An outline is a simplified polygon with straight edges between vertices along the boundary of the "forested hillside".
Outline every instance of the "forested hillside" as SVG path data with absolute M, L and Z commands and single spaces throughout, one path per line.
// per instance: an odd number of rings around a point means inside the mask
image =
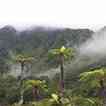
M 20 31 L 11 26 L 6 26 L 0 29 L 0 105 L 5 106 L 45 106 L 105 106 L 106 94 L 106 54 L 105 55 L 106 49 L 106 27 L 97 32 L 94 32 L 88 29 L 83 29 L 55 28 L 35 27 L 28 29 Z
M 51 61 L 53 62 L 47 60 L 48 50 L 55 48 L 61 47 L 63 45 L 67 47 L 71 47 L 75 48 L 75 47 L 80 45 L 90 38 L 92 35 L 93 33 L 94 32 L 88 29 L 73 29 L 65 28 L 59 29 L 53 28 L 35 27 L 34 27 L 31 29 L 29 29 L 21 31 L 16 30 L 14 27 L 10 26 L 6 26 L 0 29 L 0 69 L 1 73 L 5 72 L 9 69 L 11 70 L 10 66 L 8 63 L 8 61 L 12 61 L 11 57 L 11 53 L 15 55 L 14 56 L 17 54 L 23 54 L 32 55 L 35 59 L 34 66 L 32 70 L 34 71 L 32 72 L 36 72 L 43 71 L 49 69 L 50 66 L 55 66 L 55 62 Z M 54 64 L 51 64 L 52 63 Z

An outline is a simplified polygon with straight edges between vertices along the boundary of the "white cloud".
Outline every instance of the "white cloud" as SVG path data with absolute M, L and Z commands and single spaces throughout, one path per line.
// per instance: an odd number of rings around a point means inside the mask
M 61 27 L 82 28 L 90 28 L 97 29 L 105 25 L 106 25 L 106 17 L 105 12 L 106 8 L 106 4 L 105 0 L 0 0 L 0 23 L 1 25 L 10 24 L 19 27 L 23 27 L 33 25 L 45 25 Z

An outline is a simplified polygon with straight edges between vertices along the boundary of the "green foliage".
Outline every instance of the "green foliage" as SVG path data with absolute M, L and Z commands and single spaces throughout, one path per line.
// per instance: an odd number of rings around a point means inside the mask
M 44 81 L 36 80 L 28 80 L 24 81 L 24 89 L 26 90 L 34 87 L 35 86 L 39 87 L 37 88 L 44 90 L 45 91 L 49 90 L 47 88 L 46 81 L 42 80 Z
M 52 59 L 51 60 L 55 58 L 59 58 L 57 57 L 60 56 L 62 54 L 63 55 L 65 60 L 66 60 L 73 56 L 73 49 L 71 48 L 65 48 L 63 45 L 62 47 L 58 49 L 54 49 L 50 50 L 48 54 L 48 58 Z
M 0 76 L 0 103 L 13 103 L 18 101 L 19 99 L 19 89 L 17 79 L 12 76 L 10 76 L 4 77 Z
M 79 96 L 73 96 L 75 97 L 65 98 L 61 98 L 57 100 L 56 98 L 56 100 L 53 98 L 47 98 L 40 101 L 32 102 L 26 103 L 28 104 L 24 104 L 21 106 L 102 106 L 102 101 L 100 99 L 96 98 L 86 98 Z M 19 106 L 21 105 L 15 104 L 12 106 Z
M 19 63 L 24 62 L 31 62 L 35 59 L 31 56 L 29 56 L 25 54 L 20 54 L 16 55 L 14 59 L 16 62 L 21 62 Z
M 105 78 L 106 74 L 106 69 L 102 68 L 100 69 L 98 69 L 93 71 L 85 72 L 81 74 L 80 75 L 80 81 L 85 81 L 92 80 L 94 80 L 92 79 L 97 80 Z
M 100 68 L 102 69 L 98 69 L 93 71 L 85 72 L 80 74 L 80 81 L 84 83 L 85 86 L 86 84 L 86 89 L 87 87 L 91 89 L 92 88 L 100 88 L 100 80 L 105 80 L 106 75 L 106 69 L 104 68 Z M 105 81 L 105 82 L 106 82 L 106 81 Z
M 93 98 L 87 98 L 80 96 L 75 96 L 71 98 L 71 102 L 73 105 L 71 106 L 101 106 L 101 101 L 99 99 Z

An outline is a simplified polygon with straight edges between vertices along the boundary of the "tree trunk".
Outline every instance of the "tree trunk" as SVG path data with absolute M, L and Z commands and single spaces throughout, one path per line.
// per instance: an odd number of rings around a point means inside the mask
M 34 86 L 33 85 L 32 90 L 33 98 L 35 98 L 35 93 L 36 91 Z
M 23 95 L 24 91 L 23 90 L 23 83 L 24 71 L 24 62 L 22 62 L 21 65 L 21 72 L 20 85 L 20 90 L 21 88 L 20 93 L 20 101 L 21 103 L 19 104 L 23 104 L 24 100 Z
M 33 86 L 32 91 L 33 89 L 32 94 L 33 92 L 33 97 L 37 100 L 41 99 L 40 98 L 39 89 L 37 86 Z
M 63 96 L 64 90 L 64 57 L 61 53 L 60 58 L 60 91 Z
M 99 82 L 100 85 L 99 94 L 98 96 L 102 97 L 103 103 L 103 104 L 101 105 L 106 106 L 106 91 L 103 79 L 102 78 Z
M 102 79 L 101 78 L 100 82 L 99 82 L 102 89 L 104 88 L 104 83 Z

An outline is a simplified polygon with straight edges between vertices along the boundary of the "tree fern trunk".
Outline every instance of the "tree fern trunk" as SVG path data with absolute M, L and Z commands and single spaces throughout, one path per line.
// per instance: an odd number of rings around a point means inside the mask
M 36 96 L 35 94 L 36 90 L 34 86 L 33 86 L 32 90 L 33 98 L 37 97 Z
M 104 84 L 103 80 L 100 80 L 100 85 L 102 89 L 104 88 Z
M 40 99 L 39 88 L 37 86 L 33 86 L 32 90 L 33 96 L 35 99 L 35 100 L 39 100 Z
M 24 94 L 23 87 L 23 83 L 24 71 L 24 63 L 22 61 L 21 66 L 21 72 L 20 85 L 21 90 L 20 93 L 20 99 L 22 105 L 24 101 L 23 98 L 23 92 Z
M 63 95 L 64 89 L 64 57 L 61 53 L 60 58 L 60 91 Z

